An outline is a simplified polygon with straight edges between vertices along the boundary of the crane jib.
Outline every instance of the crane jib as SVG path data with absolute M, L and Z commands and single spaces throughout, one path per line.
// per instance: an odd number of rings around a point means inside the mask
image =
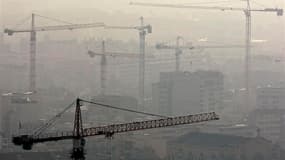
M 213 112 L 211 113 L 204 113 L 195 115 L 179 116 L 181 117 L 165 118 L 161 119 L 144 121 L 138 122 L 134 122 L 122 124 L 116 124 L 107 126 L 97 127 L 90 128 L 84 129 L 84 137 L 100 135 L 107 135 L 111 134 L 118 133 L 133 131 L 157 128 L 174 126 L 179 125 L 190 124 L 203 122 L 213 120 L 217 120 L 220 118 Z
M 89 128 L 84 129 L 81 138 L 92 136 L 104 135 L 107 137 L 111 136 L 116 133 L 120 133 L 134 131 L 150 129 L 158 128 L 175 126 L 179 125 L 192 124 L 204 122 L 214 120 L 219 120 L 218 115 L 214 112 L 209 113 L 204 113 L 192 115 L 183 116 L 168 118 L 164 118 L 160 119 L 135 122 L 120 124 L 116 124 L 104 126 Z M 13 137 L 13 143 L 16 145 L 22 145 L 24 149 L 28 150 L 32 149 L 33 144 L 38 143 L 53 141 L 65 140 L 72 139 L 78 139 L 71 130 L 66 132 L 59 132 L 46 134 L 36 135 L 38 136 L 32 135 L 22 135 Z

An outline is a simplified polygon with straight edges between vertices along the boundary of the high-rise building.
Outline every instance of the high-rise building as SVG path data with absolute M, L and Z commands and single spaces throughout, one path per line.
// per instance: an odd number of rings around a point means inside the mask
M 179 115 L 203 112 L 207 112 L 214 111 L 218 112 L 222 109 L 223 99 L 223 92 L 224 88 L 223 86 L 224 82 L 222 73 L 214 71 L 200 71 L 193 72 L 162 72 L 160 75 L 160 82 L 153 84 L 153 106 L 156 106 L 159 113 L 167 115 Z
M 252 112 L 249 119 L 251 124 L 255 126 L 260 129 L 260 135 L 274 142 L 279 142 L 282 138 L 282 129 L 284 126 L 284 122 L 283 118 L 285 114 L 285 88 L 267 87 L 263 87 L 265 88 L 258 88 L 256 94 L 256 107 L 257 109 Z

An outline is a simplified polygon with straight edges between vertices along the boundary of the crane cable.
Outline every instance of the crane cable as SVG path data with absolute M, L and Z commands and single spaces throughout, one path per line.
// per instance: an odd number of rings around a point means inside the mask
M 44 125 L 38 128 L 34 129 L 33 134 L 35 136 L 40 135 L 42 133 L 56 122 L 56 120 L 60 118 L 63 114 L 75 104 L 75 101 L 74 101 L 69 105 L 56 115 L 45 123 Z
M 49 17 L 36 14 L 35 13 L 36 16 L 46 19 L 53 21 L 62 23 L 67 24 L 75 24 L 67 21 L 66 21 L 55 18 L 53 18 Z
M 29 16 L 25 18 L 20 21 L 14 25 L 13 29 L 16 29 L 23 25 L 24 23 L 31 19 L 31 16 Z
M 88 103 L 90 104 L 94 104 L 102 107 L 114 109 L 128 112 L 140 114 L 147 115 L 151 116 L 164 118 L 168 118 L 169 117 L 165 116 L 157 114 L 150 113 L 139 111 L 132 110 L 130 109 L 126 109 L 129 107 L 122 108 L 106 104 L 100 103 L 95 102 L 82 99 L 79 100 L 82 102 Z
M 50 127 L 55 124 L 56 120 L 57 120 L 69 109 L 74 105 L 76 101 L 74 101 L 64 109 L 63 110 L 48 121 L 42 126 L 38 128 L 37 128 L 33 131 L 33 135 L 36 136 L 40 135 L 42 133 Z M 156 117 L 167 118 L 167 116 L 160 115 L 156 114 L 150 113 L 140 111 L 130 110 L 132 109 L 122 108 L 106 104 L 100 103 L 95 102 L 82 99 L 78 99 L 82 102 L 88 103 L 90 104 L 94 104 L 102 107 L 114 109 L 123 111 L 130 112 L 134 113 L 147 115 Z
M 48 16 L 44 16 L 37 14 L 33 14 L 36 16 L 46 19 L 53 21 L 62 23 L 67 24 L 75 24 L 67 21 L 66 21 L 55 18 L 47 17 Z M 31 16 L 29 16 L 23 19 L 19 22 L 14 25 L 15 26 L 11 28 L 16 29 L 23 25 L 24 23 L 31 19 Z
M 249 1 L 252 2 L 252 3 L 261 7 L 267 8 L 267 5 L 261 3 L 254 0 Z

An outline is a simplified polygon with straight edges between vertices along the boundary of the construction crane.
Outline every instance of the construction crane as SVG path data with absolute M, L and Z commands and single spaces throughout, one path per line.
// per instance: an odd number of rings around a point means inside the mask
M 251 93 L 250 95 L 251 90 L 250 83 L 250 71 L 251 67 L 250 58 L 250 53 L 251 33 L 251 12 L 274 12 L 279 16 L 283 16 L 283 9 L 275 8 L 254 9 L 251 8 L 250 1 L 246 0 L 247 4 L 247 7 L 243 8 L 224 7 L 214 6 L 196 6 L 177 4 L 166 4 L 152 3 L 134 2 L 130 2 L 130 5 L 148 6 L 151 7 L 161 7 L 174 8 L 195 9 L 211 10 L 230 11 L 240 11 L 244 13 L 246 18 L 246 29 L 245 33 L 246 33 L 245 43 L 246 47 L 245 58 L 245 75 L 246 101 L 246 107 L 250 107 L 250 99 Z
M 145 39 L 146 35 L 152 33 L 152 26 L 150 25 L 144 25 L 143 18 L 143 17 L 140 18 L 141 22 L 141 26 L 108 26 L 103 23 L 99 23 L 79 24 L 72 24 L 53 26 L 35 27 L 35 18 L 36 14 L 32 14 L 32 18 L 31 29 L 19 29 L 21 30 L 13 29 L 5 29 L 4 32 L 11 36 L 15 33 L 21 33 L 26 32 L 31 33 L 30 46 L 30 91 L 35 91 L 36 89 L 36 32 L 41 31 L 46 31 L 67 30 L 71 30 L 85 28 L 91 28 L 102 27 L 105 29 L 113 29 L 134 30 L 138 30 L 139 32 L 139 46 L 140 50 L 139 59 L 140 57 L 139 64 L 139 105 L 143 107 L 144 105 L 144 76 L 145 70 Z
M 30 62 L 29 81 L 29 91 L 32 92 L 36 92 L 36 33 L 42 31 L 48 31 L 67 30 L 71 30 L 85 28 L 90 28 L 103 27 L 106 25 L 103 23 L 99 23 L 79 24 L 69 24 L 65 25 L 49 26 L 36 27 L 35 24 L 35 18 L 37 15 L 33 13 L 32 15 L 31 24 L 31 28 L 29 29 L 7 29 L 9 28 L 4 29 L 4 33 L 6 33 L 10 36 L 11 36 L 16 33 L 30 33 Z
M 145 77 L 145 39 L 146 35 L 152 33 L 152 26 L 150 25 L 146 25 L 145 26 L 143 17 L 140 17 L 141 24 L 140 25 L 140 26 L 131 27 L 129 26 L 106 26 L 105 29 L 121 29 L 125 30 L 125 29 L 129 30 L 133 30 L 134 29 L 139 31 L 139 79 L 138 83 L 139 89 L 138 99 L 139 99 L 138 103 L 141 109 L 143 110 L 144 108 L 144 87 L 145 81 L 144 83 Z
M 105 42 L 103 39 L 102 44 L 102 49 L 101 53 L 99 52 L 92 51 L 90 50 L 88 51 L 88 55 L 92 58 L 96 56 L 101 56 L 100 69 L 101 69 L 100 74 L 101 94 L 104 95 L 105 95 L 106 87 L 107 75 L 107 56 L 112 57 L 132 58 L 139 58 L 139 54 L 133 53 L 114 52 L 106 51 L 105 46 Z M 147 54 L 147 57 L 151 57 L 153 56 L 148 56 Z
M 15 136 L 11 139 L 15 145 L 22 146 L 24 150 L 31 150 L 34 144 L 55 141 L 69 140 L 73 140 L 73 147 L 71 155 L 71 158 L 75 160 L 85 160 L 85 152 L 84 148 L 85 142 L 85 138 L 93 136 L 98 136 L 103 135 L 107 137 L 111 137 L 115 134 L 120 133 L 150 129 L 168 127 L 180 125 L 192 124 L 215 120 L 219 120 L 219 116 L 215 112 L 198 114 L 184 116 L 174 117 L 167 117 L 159 115 L 127 109 L 120 108 L 104 104 L 102 104 L 77 98 L 75 104 L 75 111 L 74 126 L 73 131 L 59 132 L 47 134 L 42 132 L 49 127 L 64 113 L 73 106 L 74 102 L 57 115 L 49 121 L 43 126 L 34 131 L 33 134 L 27 135 L 23 135 Z M 82 103 L 86 103 L 98 105 L 109 108 L 125 111 L 142 114 L 161 117 L 160 119 L 134 122 L 118 124 L 114 124 L 103 126 L 87 128 L 83 128 L 81 109 Z
M 209 48 L 242 48 L 246 46 L 242 45 L 211 45 L 205 46 L 207 45 L 201 46 L 193 46 L 192 44 L 188 45 L 180 45 L 180 40 L 184 38 L 180 36 L 177 36 L 176 41 L 176 45 L 168 45 L 164 43 L 160 43 L 156 44 L 156 49 L 168 49 L 175 50 L 175 55 L 176 71 L 179 71 L 180 65 L 180 56 L 183 52 L 183 49 L 190 49 L 188 50 L 200 49 L 198 50 Z

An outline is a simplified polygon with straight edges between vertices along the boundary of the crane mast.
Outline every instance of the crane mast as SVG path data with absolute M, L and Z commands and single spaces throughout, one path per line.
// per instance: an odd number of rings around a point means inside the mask
M 247 8 L 244 12 L 246 18 L 245 31 L 245 35 L 246 39 L 245 42 L 246 47 L 245 60 L 245 77 L 244 81 L 246 90 L 245 100 L 247 109 L 245 107 L 244 111 L 251 107 L 251 89 L 252 91 L 251 84 L 251 50 L 250 46 L 251 42 L 251 8 L 249 0 L 247 0 Z
M 145 41 L 146 35 L 152 33 L 152 26 L 150 25 L 146 25 L 145 26 L 143 17 L 140 17 L 141 24 L 140 25 L 140 26 L 133 27 L 123 26 L 106 26 L 105 29 L 135 29 L 139 31 L 139 53 L 140 51 L 139 58 L 139 77 L 138 84 L 139 88 L 138 99 L 138 104 L 140 108 L 140 109 L 144 110 L 144 91 L 145 81 L 144 83 L 145 75 Z
M 106 56 L 105 53 L 106 55 L 105 46 L 105 41 L 102 41 L 102 49 L 101 64 L 101 87 L 103 96 L 105 94 L 106 86 L 106 80 L 107 64 Z
M 180 55 L 182 54 L 182 50 L 180 48 L 180 42 L 179 44 L 181 38 L 183 37 L 179 36 L 176 38 L 176 46 L 175 50 L 176 62 L 176 71 L 178 72 L 180 68 Z
M 115 134 L 120 133 L 136 131 L 151 129 L 160 128 L 170 127 L 174 126 L 199 123 L 216 120 L 219 120 L 219 116 L 215 112 L 205 113 L 190 115 L 174 117 L 164 117 L 159 119 L 142 121 L 126 123 L 118 124 L 113 124 L 104 126 L 85 128 L 83 128 L 81 110 L 81 106 L 83 102 L 88 103 L 95 104 L 92 102 L 78 98 L 76 101 L 75 116 L 74 123 L 74 127 L 73 131 L 61 132 L 52 133 L 48 134 L 38 134 L 24 135 L 14 136 L 12 141 L 15 145 L 22 146 L 24 150 L 31 150 L 34 144 L 54 141 L 69 140 L 73 140 L 73 147 L 72 151 L 71 158 L 77 160 L 85 160 L 85 152 L 84 148 L 85 142 L 85 138 L 94 136 L 98 136 L 102 135 L 107 137 L 111 137 Z M 122 110 L 135 112 L 136 113 L 147 113 L 137 111 L 133 111 L 128 109 L 122 109 Z M 114 107 L 114 109 L 120 109 L 115 107 Z M 47 126 L 51 126 L 48 123 Z M 150 115 L 155 115 L 153 114 L 147 114 Z
M 29 82 L 30 82 L 29 87 L 29 91 L 34 92 L 36 91 L 36 39 L 35 22 L 35 14 L 32 14 L 31 26 L 30 39 L 30 65 Z
M 144 30 L 140 30 L 139 32 L 140 44 L 139 46 L 140 48 L 139 68 L 139 99 L 138 104 L 140 108 L 144 110 L 145 105 L 144 98 L 145 98 L 144 96 L 145 90 L 144 92 L 145 80 L 145 48 L 145 41 L 146 31 Z M 144 21 L 143 17 L 140 18 L 141 22 L 141 27 L 145 26 L 144 25 Z
M 77 99 L 76 102 L 75 115 L 74 122 L 73 137 L 74 135 L 73 142 L 73 147 L 72 151 L 71 158 L 80 160 L 85 158 L 80 155 L 84 155 L 84 145 L 85 141 L 83 137 L 84 133 L 83 128 L 82 118 L 80 106 L 81 106 L 80 101 L 80 99 Z
M 105 41 L 102 41 L 102 49 L 101 53 L 99 53 L 89 50 L 88 53 L 90 57 L 99 56 L 101 56 L 100 68 L 101 68 L 100 72 L 100 76 L 101 92 L 102 95 L 105 95 L 106 91 L 107 73 L 107 56 L 116 57 L 121 57 L 134 58 L 138 58 L 139 55 L 134 53 L 130 53 L 112 52 L 107 52 L 106 49 Z

